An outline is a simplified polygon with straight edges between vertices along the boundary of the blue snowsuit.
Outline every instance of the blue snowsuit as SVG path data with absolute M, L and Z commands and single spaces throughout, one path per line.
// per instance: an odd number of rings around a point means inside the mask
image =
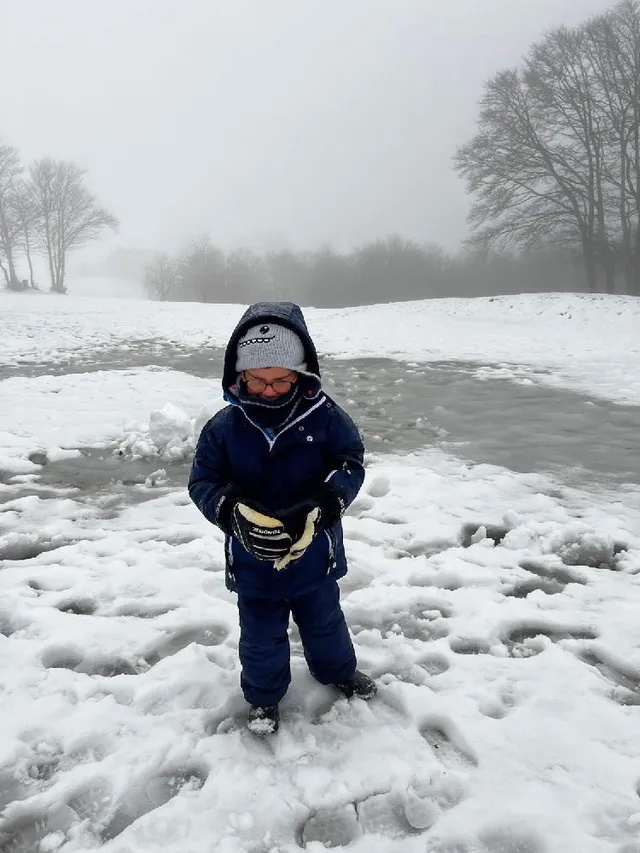
M 300 308 L 291 302 L 254 304 L 247 310 L 233 332 L 226 351 L 222 382 L 225 400 L 229 403 L 204 426 L 197 445 L 188 486 L 190 497 L 208 520 L 215 524 L 217 505 L 224 490 L 232 484 L 245 497 L 274 513 L 307 498 L 322 483 L 329 480 L 348 507 L 361 488 L 364 478 L 362 440 L 351 418 L 321 390 L 318 356 Z M 356 669 L 356 657 L 340 604 L 337 580 L 346 574 L 347 564 L 343 541 L 341 521 L 320 532 L 300 558 L 281 571 L 251 556 L 236 538 L 227 534 L 225 544 L 226 588 L 237 593 L 241 628 L 239 650 L 242 667 L 241 683 L 245 699 L 253 705 L 276 705 L 286 693 L 290 680 L 290 654 L 287 630 L 291 614 L 298 627 L 308 665 L 313 676 L 322 684 L 348 684 Z M 293 420 L 274 435 L 257 425 L 236 393 L 238 378 L 235 367 L 238 340 L 248 328 L 269 321 L 291 328 L 304 344 L 308 372 L 317 378 L 307 390 Z

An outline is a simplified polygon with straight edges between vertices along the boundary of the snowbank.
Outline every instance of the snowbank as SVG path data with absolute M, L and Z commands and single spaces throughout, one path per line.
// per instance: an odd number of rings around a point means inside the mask
M 218 381 L 198 378 L 177 371 L 155 368 L 7 379 L 0 383 L 0 468 L 18 473 L 28 473 L 38 468 L 29 458 L 35 453 L 44 453 L 49 461 L 60 458 L 60 452 L 120 443 L 124 455 L 135 457 L 156 455 L 163 459 L 185 458 L 192 452 L 199 426 L 222 405 Z
M 575 388 L 609 399 L 632 403 L 640 403 L 640 300 L 632 297 L 571 294 L 525 294 L 516 296 L 434 300 L 331 310 L 307 309 L 306 314 L 322 355 L 338 357 L 391 357 L 409 361 L 465 360 L 494 366 L 517 377 L 526 374 L 537 381 Z M 187 348 L 224 345 L 243 308 L 235 305 L 209 305 L 75 297 L 55 298 L 0 294 L 0 362 L 11 363 L 89 357 L 119 344 L 153 340 Z

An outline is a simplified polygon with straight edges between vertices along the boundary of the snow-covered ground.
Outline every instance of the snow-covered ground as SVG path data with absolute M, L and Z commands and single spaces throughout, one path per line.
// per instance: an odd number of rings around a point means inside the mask
M 45 453 L 50 461 L 61 457 L 61 451 L 74 451 L 87 446 L 105 446 L 118 440 L 133 452 L 140 441 L 151 441 L 155 445 L 178 447 L 186 442 L 188 451 L 193 451 L 195 427 L 200 426 L 223 404 L 219 382 L 199 378 L 177 371 L 148 368 L 133 370 L 103 370 L 87 373 L 27 378 L 15 377 L 0 381 L 0 470 L 29 474 L 39 468 L 28 458 L 34 453 Z M 169 423 L 169 432 L 164 442 L 162 433 L 166 419 Z M 181 410 L 171 412 L 172 401 L 180 401 Z M 162 413 L 166 406 L 171 407 L 164 418 Z
M 0 849 L 3 853 L 317 853 L 327 846 L 362 853 L 638 853 L 640 851 L 640 486 L 571 488 L 558 477 L 462 461 L 438 446 L 403 456 L 372 454 L 364 487 L 344 522 L 350 571 L 342 583 L 344 605 L 362 666 L 380 681 L 380 695 L 369 704 L 341 699 L 308 676 L 296 633 L 292 634 L 293 684 L 283 706 L 281 734 L 268 742 L 257 741 L 242 726 L 235 598 L 224 587 L 221 536 L 192 506 L 184 488 L 137 487 L 135 503 L 116 511 L 78 489 L 41 490 L 42 453 L 51 461 L 87 445 L 163 461 L 188 456 L 202 419 L 220 404 L 218 378 L 199 379 L 174 369 L 108 370 L 0 381 Z M 306 313 L 324 353 L 504 363 L 519 381 L 527 377 L 639 403 L 638 311 L 634 300 L 541 296 Z M 63 300 L 2 301 L 2 361 L 89 358 L 100 346 L 153 339 L 221 344 L 241 309 Z
M 537 381 L 585 390 L 611 400 L 640 404 L 640 299 L 632 297 L 572 294 L 530 294 L 473 299 L 447 299 L 332 310 L 307 309 L 306 313 L 322 354 L 347 357 L 383 355 L 410 361 L 461 359 L 493 365 L 505 375 L 534 377 Z M 196 305 L 185 303 L 154 303 L 141 300 L 22 294 L 12 294 L 0 293 L 0 363 L 55 361 L 92 355 L 123 343 L 157 340 L 188 348 L 210 345 L 224 345 L 242 310 L 236 305 Z

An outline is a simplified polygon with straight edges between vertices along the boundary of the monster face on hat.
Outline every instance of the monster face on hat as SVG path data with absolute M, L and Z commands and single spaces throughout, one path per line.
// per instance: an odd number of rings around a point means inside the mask
M 306 370 L 304 346 L 298 335 L 290 329 L 284 326 L 269 322 L 265 322 L 249 328 L 238 341 L 236 369 L 239 373 L 246 370 L 280 367 L 299 372 Z

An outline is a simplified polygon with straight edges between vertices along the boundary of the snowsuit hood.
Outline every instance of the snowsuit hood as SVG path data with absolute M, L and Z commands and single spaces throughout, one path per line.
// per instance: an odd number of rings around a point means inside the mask
M 273 322 L 290 329 L 297 334 L 303 344 L 308 373 L 320 379 L 320 371 L 316 347 L 310 335 L 302 310 L 297 304 L 290 302 L 259 302 L 251 305 L 242 316 L 231 335 L 225 353 L 222 383 L 224 394 L 228 395 L 237 378 L 236 363 L 238 342 L 245 332 L 250 328 L 261 323 Z

